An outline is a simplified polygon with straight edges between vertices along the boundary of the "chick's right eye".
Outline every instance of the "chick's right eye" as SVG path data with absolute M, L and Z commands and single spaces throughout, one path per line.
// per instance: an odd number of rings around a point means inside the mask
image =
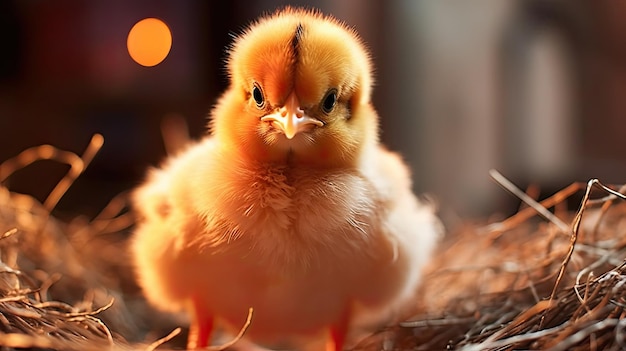
M 322 110 L 326 113 L 330 113 L 334 107 L 337 101 L 337 92 L 335 89 L 331 89 L 327 94 L 322 102 Z
M 256 83 L 253 87 L 252 92 L 252 96 L 255 101 L 256 105 L 260 108 L 263 107 L 264 103 L 264 97 L 262 92 L 260 88 Z

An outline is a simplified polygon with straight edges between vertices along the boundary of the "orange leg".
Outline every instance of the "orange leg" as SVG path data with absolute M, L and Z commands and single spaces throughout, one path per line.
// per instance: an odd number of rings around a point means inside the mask
M 187 344 L 187 349 L 192 350 L 204 348 L 209 345 L 210 338 L 213 327 L 213 317 L 203 306 L 197 299 L 192 299 L 192 318 L 189 333 Z
M 326 345 L 326 351 L 342 351 L 346 340 L 346 336 L 348 331 L 348 327 L 350 319 L 350 314 L 349 310 L 341 315 L 339 319 L 335 324 L 330 327 L 330 337 Z

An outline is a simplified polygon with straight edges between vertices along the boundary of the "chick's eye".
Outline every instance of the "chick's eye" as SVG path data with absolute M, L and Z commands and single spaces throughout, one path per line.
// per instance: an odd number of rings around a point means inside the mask
M 336 104 L 337 100 L 337 91 L 333 89 L 332 88 L 327 94 L 322 102 L 322 108 L 325 113 L 330 113 Z
M 255 101 L 256 105 L 260 108 L 264 106 L 264 97 L 260 87 L 256 83 L 253 87 L 252 92 L 252 96 Z

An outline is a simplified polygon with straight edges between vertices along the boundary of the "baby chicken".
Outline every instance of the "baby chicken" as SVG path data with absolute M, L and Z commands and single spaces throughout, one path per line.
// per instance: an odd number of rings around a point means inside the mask
M 245 337 L 264 345 L 283 346 L 306 337 L 325 337 L 327 350 L 342 350 L 349 328 L 363 321 L 384 321 L 410 298 L 441 229 L 431 205 L 420 203 L 412 193 L 409 172 L 400 157 L 379 145 L 377 115 L 370 102 L 372 80 L 369 56 L 356 33 L 337 20 L 313 10 L 286 8 L 251 25 L 232 45 L 228 62 L 230 86 L 212 112 L 211 134 L 150 173 L 148 179 L 134 194 L 134 204 L 140 217 L 132 245 L 138 278 L 148 300 L 164 310 L 187 310 L 191 319 L 188 348 L 207 347 L 214 325 L 236 332 L 244 324 L 249 308 L 253 308 L 253 319 Z

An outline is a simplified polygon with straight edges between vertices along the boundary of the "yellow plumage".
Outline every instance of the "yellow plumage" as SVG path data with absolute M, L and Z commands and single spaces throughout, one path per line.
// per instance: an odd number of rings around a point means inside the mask
M 134 203 L 141 218 L 132 245 L 138 277 L 149 301 L 167 311 L 187 310 L 191 317 L 190 349 L 206 346 L 214 323 L 236 331 L 243 323 L 251 306 L 255 316 L 246 336 L 256 342 L 275 346 L 327 334 L 327 349 L 342 349 L 348 328 L 358 321 L 384 320 L 411 297 L 441 228 L 430 206 L 420 203 L 411 192 L 409 170 L 397 155 L 379 146 L 377 116 L 370 102 L 372 80 L 369 56 L 355 32 L 336 20 L 313 11 L 287 8 L 254 24 L 234 42 L 228 63 L 231 84 L 212 113 L 211 134 L 166 162 L 162 168 L 151 171 L 145 183 L 135 192 Z

